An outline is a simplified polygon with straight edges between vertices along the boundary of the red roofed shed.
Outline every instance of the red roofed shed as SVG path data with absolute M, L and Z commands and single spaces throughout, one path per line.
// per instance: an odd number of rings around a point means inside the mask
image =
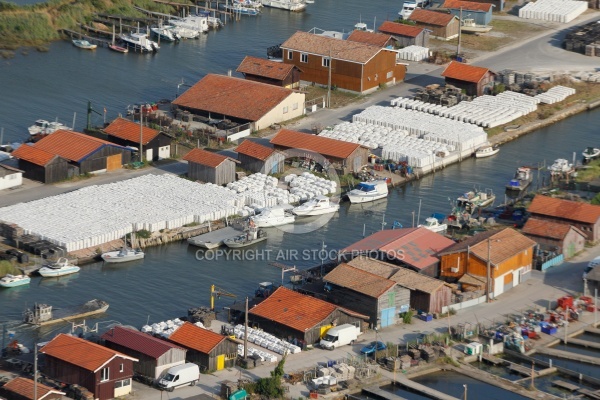
M 346 39 L 354 42 L 363 43 L 380 47 L 389 47 L 393 48 L 395 44 L 395 40 L 391 35 L 380 33 L 358 30 L 354 29 Z
M 416 26 L 422 28 L 427 29 L 431 31 L 431 36 L 443 40 L 449 40 L 458 37 L 460 26 L 458 17 L 445 12 L 434 11 L 422 9 L 416 9 L 410 14 L 409 20 L 415 22 Z
M 452 85 L 465 90 L 467 95 L 474 96 L 480 96 L 484 94 L 488 94 L 492 91 L 496 74 L 486 68 L 470 65 L 455 61 L 452 61 L 446 68 L 442 74 L 445 79 L 446 84 Z
M 587 237 L 587 235 L 579 229 L 571 225 L 537 218 L 538 217 L 529 217 L 522 229 L 522 233 L 538 243 L 543 251 L 544 250 L 563 254 L 565 259 L 569 259 L 579 252 L 584 250 Z
M 450 13 L 460 18 L 462 8 L 462 19 L 471 19 L 478 25 L 488 25 L 492 20 L 492 13 L 494 6 L 493 4 L 482 2 L 458 0 L 446 0 L 443 5 L 443 8 L 449 9 Z
M 19 168 L 24 171 L 23 177 L 44 183 L 53 183 L 65 180 L 69 175 L 69 167 L 68 160 L 53 154 L 37 148 L 33 145 L 23 144 L 11 154 L 18 159 Z
M 260 144 L 251 140 L 244 140 L 236 149 L 238 156 L 238 160 L 241 164 L 241 168 L 254 173 L 258 172 L 266 174 L 271 174 L 280 173 L 284 171 L 285 154 L 276 150 L 272 147 Z
M 166 134 L 158 130 L 153 129 L 146 126 L 142 126 L 138 123 L 119 117 L 109 124 L 103 131 L 108 135 L 108 140 L 119 145 L 133 147 L 139 150 L 141 140 L 144 153 L 144 157 L 148 160 L 157 160 L 169 158 L 171 156 L 170 151 L 172 138 Z
M 9 400 L 34 400 L 34 382 L 33 380 L 21 377 L 18 377 L 11 380 L 3 386 L 0 386 L 0 395 L 5 396 Z M 37 386 L 37 400 L 58 400 L 63 399 L 63 395 L 67 394 L 38 382 Z
M 397 46 L 401 48 L 413 45 L 425 47 L 429 47 L 429 31 L 421 27 L 403 24 L 390 21 L 386 21 L 378 28 L 379 32 L 390 35 L 396 39 Z
M 298 87 L 300 82 L 300 69 L 292 64 L 287 64 L 266 59 L 250 56 L 246 56 L 238 67 L 236 71 L 242 73 L 246 80 L 250 80 L 283 87 L 292 89 Z
M 229 183 L 235 181 L 235 170 L 237 161 L 217 153 L 196 148 L 192 150 L 184 156 L 183 160 L 188 161 L 188 178 L 198 181 L 220 185 L 224 185 Z

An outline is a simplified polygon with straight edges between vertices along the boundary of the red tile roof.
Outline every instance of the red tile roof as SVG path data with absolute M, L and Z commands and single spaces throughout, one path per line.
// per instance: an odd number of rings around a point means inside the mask
M 443 3 L 443 8 L 452 9 L 463 9 L 463 11 L 476 11 L 489 12 L 492 8 L 492 4 L 490 3 L 477 2 L 457 0 L 446 0 L 444 4 Z
M 408 19 L 412 21 L 438 26 L 447 26 L 453 19 L 458 18 L 451 14 L 433 11 L 422 9 L 415 9 L 411 14 Z
M 276 135 L 270 142 L 274 145 L 290 148 L 308 150 L 326 156 L 343 159 L 349 157 L 357 148 L 362 147 L 358 144 L 338 140 L 290 130 L 282 129 Z
M 572 228 L 584 237 L 586 237 L 586 235 L 578 229 L 567 223 L 562 223 L 545 220 L 533 217 L 529 217 L 522 229 L 522 234 L 559 240 L 563 240 Z
M 342 263 L 335 268 L 322 279 L 333 284 L 347 288 L 374 298 L 378 298 L 385 293 L 391 288 L 395 286 L 395 282 L 361 269 Z
M 36 147 L 32 145 L 22 145 L 11 153 L 14 157 L 23 160 L 27 161 L 36 165 L 43 166 L 47 165 L 51 161 L 57 156 L 55 154 L 47 152 Z
M 424 28 L 388 21 L 386 21 L 379 27 L 379 31 L 385 33 L 393 35 L 411 37 L 416 37 L 423 32 Z
M 250 56 L 246 56 L 235 71 L 242 73 L 259 76 L 282 81 L 290 74 L 295 67 L 293 64 L 287 64 L 270 60 Z
M 435 256 L 439 251 L 446 248 L 454 243 L 451 239 L 422 227 L 418 228 L 406 228 L 380 231 L 357 242 L 347 247 L 340 252 L 345 253 L 363 253 L 378 250 L 406 264 L 418 269 L 422 269 L 438 262 L 440 260 Z
M 256 306 L 249 310 L 249 314 L 255 315 L 278 323 L 286 326 L 298 331 L 303 332 L 314 327 L 320 323 L 336 310 L 339 309 L 351 315 L 367 318 L 366 316 L 356 313 L 319 299 L 293 291 L 284 287 L 279 287 L 276 291 L 263 301 Z
M 600 206 L 582 202 L 578 202 L 566 200 L 540 195 L 536 195 L 527 210 L 532 214 L 553 217 L 582 223 L 595 224 L 600 217 Z
M 191 323 L 186 322 L 173 333 L 169 338 L 169 340 L 179 345 L 189 349 L 197 351 L 201 353 L 208 354 L 227 337 L 197 326 Z
M 195 148 L 186 154 L 183 158 L 183 160 L 190 162 L 214 168 L 218 167 L 221 163 L 227 160 L 231 160 L 230 158 L 216 153 L 197 148 Z
M 391 38 L 391 36 L 385 34 L 365 31 L 357 30 L 353 30 L 346 40 L 352 41 L 354 42 L 363 43 L 380 47 L 383 47 L 387 45 Z
M 139 144 L 140 142 L 140 124 L 121 118 L 117 118 L 103 130 L 109 135 Z M 158 135 L 159 131 L 142 125 L 142 144 L 146 145 Z
M 258 121 L 294 92 L 292 90 L 277 86 L 233 77 L 212 74 L 208 74 L 175 100 L 173 104 L 182 107 L 210 112 L 241 119 L 252 121 Z
M 238 153 L 242 154 L 264 161 L 275 152 L 275 148 L 264 146 L 250 140 L 245 140 L 234 150 Z
M 40 351 L 45 354 L 77 366 L 90 371 L 96 372 L 114 358 L 117 357 L 137 362 L 138 360 L 134 358 L 97 344 L 72 336 L 64 334 L 59 334 L 41 349 Z
M 451 61 L 444 71 L 441 76 L 448 78 L 474 83 L 478 83 L 489 71 L 487 68 L 470 65 L 455 61 Z
M 492 265 L 497 265 L 514 256 L 525 251 L 532 249 L 537 243 L 524 235 L 511 228 L 506 228 L 496 232 L 487 239 L 482 240 L 469 248 L 470 254 L 474 255 L 483 260 L 488 261 L 488 256 Z
M 92 153 L 107 145 L 112 146 L 121 147 L 113 143 L 80 133 L 67 130 L 58 130 L 35 143 L 34 147 L 45 151 L 49 153 L 58 155 L 68 160 L 76 162 L 80 161 Z
M 3 386 L 4 389 L 24 397 L 28 399 L 34 399 L 34 382 L 33 380 L 21 377 L 18 377 L 13 379 L 7 383 Z M 47 395 L 52 394 L 67 395 L 65 393 L 42 384 L 38 382 L 37 387 L 37 400 L 43 400 Z
M 280 47 L 283 49 L 329 57 L 330 53 L 333 60 L 343 60 L 363 64 L 365 64 L 381 51 L 381 47 L 362 43 L 352 42 L 345 40 L 323 36 L 306 32 L 298 31 L 283 43 Z
M 111 342 L 149 356 L 156 359 L 173 349 L 185 350 L 169 342 L 160 339 L 139 331 L 119 326 L 115 326 L 115 327 L 104 333 L 101 338 L 107 342 Z

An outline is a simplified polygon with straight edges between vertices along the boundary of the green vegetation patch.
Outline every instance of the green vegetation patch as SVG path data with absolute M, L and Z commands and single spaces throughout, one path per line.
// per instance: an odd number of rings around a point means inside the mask
M 0 48 L 7 49 L 16 49 L 21 45 L 36 46 L 59 38 L 59 34 L 52 24 L 51 18 L 47 13 L 39 12 L 4 12 L 0 14 Z

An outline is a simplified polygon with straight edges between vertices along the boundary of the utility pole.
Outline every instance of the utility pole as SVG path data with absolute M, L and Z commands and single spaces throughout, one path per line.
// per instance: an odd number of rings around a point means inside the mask
M 248 340 L 248 297 L 246 297 L 245 302 L 245 314 L 244 335 L 244 353 L 243 351 L 244 361 L 247 363 Z
M 459 21 L 459 29 L 458 36 L 457 53 L 456 55 L 458 59 L 458 56 L 460 55 L 461 41 L 461 35 L 462 17 L 462 7 L 460 8 Z
M 328 71 L 328 82 L 327 103 L 327 108 L 330 108 L 331 93 L 332 77 L 332 57 L 331 44 L 329 50 Z
M 37 392 L 38 386 L 37 388 L 38 382 L 38 346 L 36 341 L 34 344 L 34 381 L 33 394 L 33 398 L 34 400 L 38 400 L 38 390 Z
M 488 256 L 486 272 L 486 302 L 490 304 L 490 279 L 491 271 L 490 273 L 491 267 L 491 238 L 488 238 Z
M 140 104 L 140 137 L 139 156 L 139 163 L 143 162 L 143 116 L 143 112 L 144 106 Z

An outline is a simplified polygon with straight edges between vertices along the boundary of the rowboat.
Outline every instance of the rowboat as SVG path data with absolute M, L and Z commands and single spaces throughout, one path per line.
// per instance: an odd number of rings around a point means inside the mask
M 93 44 L 86 40 L 75 39 L 71 41 L 76 47 L 89 50 L 93 50 L 97 48 L 97 44 Z

